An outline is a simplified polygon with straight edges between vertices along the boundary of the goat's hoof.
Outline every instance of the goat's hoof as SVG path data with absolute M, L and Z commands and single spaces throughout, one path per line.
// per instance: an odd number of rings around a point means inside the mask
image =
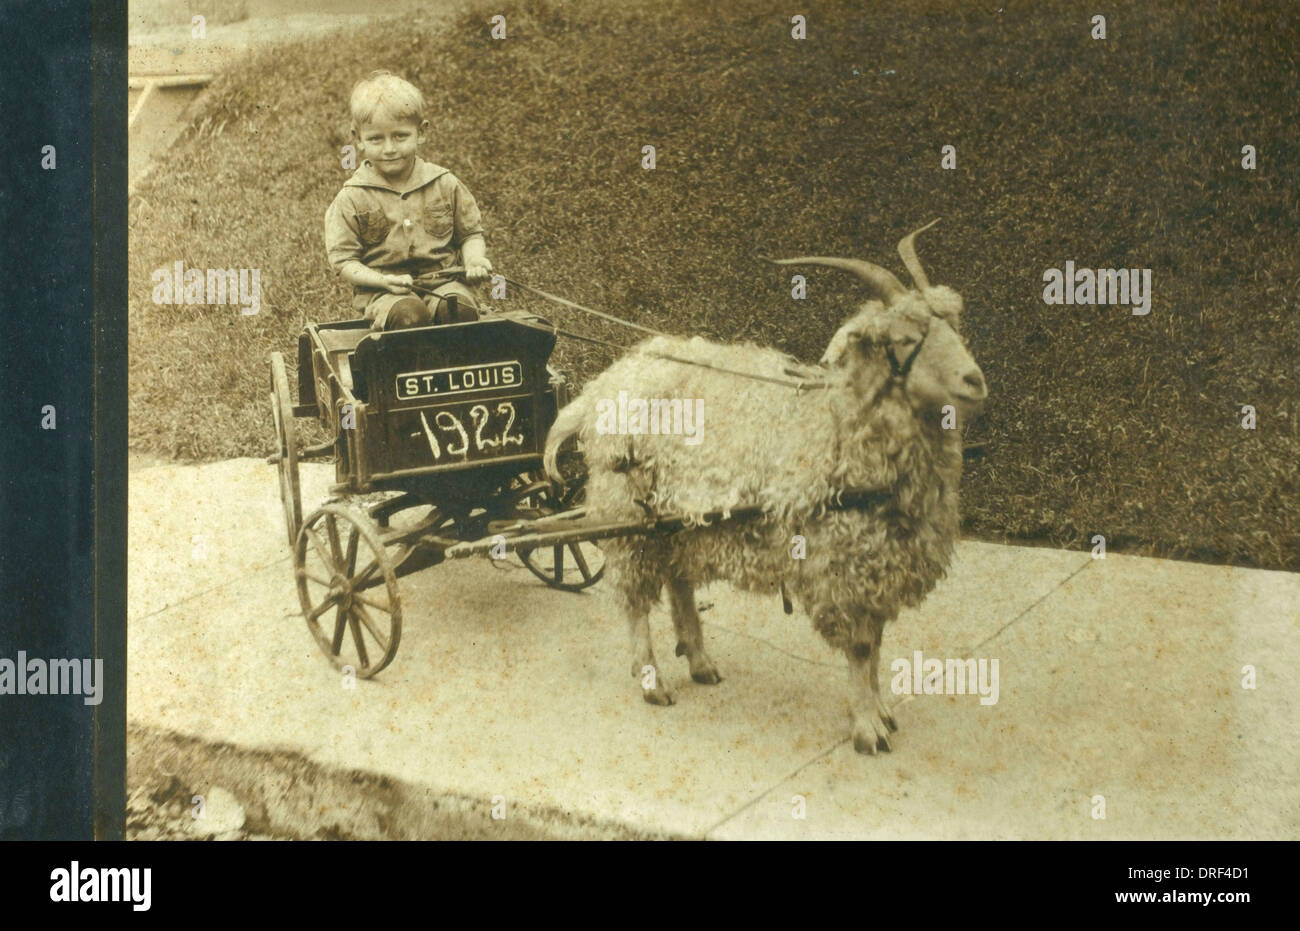
M 890 713 L 887 707 L 883 701 L 877 698 L 876 705 L 879 716 L 891 732 L 895 732 L 899 729 L 896 720 Z
M 875 755 L 877 751 L 892 752 L 892 746 L 887 736 L 871 735 L 854 735 L 854 748 L 856 752 L 866 755 Z
M 855 751 L 859 753 L 873 755 L 878 751 L 891 752 L 892 748 L 888 735 L 888 727 L 885 721 L 878 715 L 872 714 L 856 721 L 853 728 L 853 738 Z
M 660 686 L 656 686 L 655 688 L 643 690 L 643 699 L 647 703 L 659 706 L 670 706 L 674 704 L 674 699 L 670 691 Z
M 690 671 L 693 681 L 707 685 L 714 685 L 721 682 L 722 678 L 714 665 L 704 652 L 701 646 L 693 656 L 684 642 L 679 641 L 676 647 L 675 653 L 678 657 L 686 656 L 690 665 Z
M 722 677 L 715 667 L 710 664 L 704 668 L 692 672 L 691 676 L 694 681 L 700 684 L 709 685 L 715 685 L 723 681 Z
M 692 680 L 698 683 L 708 685 L 716 685 L 722 681 L 722 677 L 712 661 L 701 648 L 694 656 L 688 656 Z
M 877 751 L 876 738 L 874 734 L 868 737 L 854 734 L 854 748 L 857 753 L 867 755 L 875 755 Z

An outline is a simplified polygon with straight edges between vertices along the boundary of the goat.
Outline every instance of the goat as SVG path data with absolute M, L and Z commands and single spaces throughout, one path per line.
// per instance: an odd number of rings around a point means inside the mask
M 821 265 L 854 273 L 874 294 L 834 333 L 819 367 L 808 367 L 773 349 L 660 336 L 644 341 L 591 382 L 559 415 L 548 436 L 544 457 L 547 473 L 557 482 L 556 453 L 567 439 L 576 435 L 586 460 L 588 513 L 601 521 L 644 518 L 646 507 L 699 519 L 708 512 L 758 505 L 762 514 L 653 536 L 611 539 L 604 546 L 611 578 L 627 615 L 632 645 L 632 670 L 648 703 L 667 706 L 675 700 L 654 658 L 647 616 L 667 583 L 679 657 L 685 655 L 693 681 L 714 685 L 722 679 L 705 649 L 693 593 L 698 585 L 724 579 L 745 590 L 789 593 L 832 647 L 847 654 L 852 686 L 852 736 L 857 752 L 888 751 L 896 723 L 880 695 L 878 667 L 883 628 L 903 606 L 916 606 L 946 572 L 959 530 L 958 491 L 962 466 L 962 430 L 949 428 L 980 410 L 987 394 L 984 378 L 960 335 L 961 297 L 948 286 L 931 287 L 913 249 L 918 230 L 900 241 L 899 251 L 917 286 L 910 291 L 889 270 L 862 260 L 819 257 L 776 260 L 782 265 Z M 624 391 L 631 397 L 702 399 L 709 429 L 697 446 L 663 434 L 616 435 L 597 427 L 597 403 Z M 822 387 L 798 392 L 789 387 L 789 373 L 814 371 L 824 379 Z M 760 377 L 738 379 L 736 370 Z

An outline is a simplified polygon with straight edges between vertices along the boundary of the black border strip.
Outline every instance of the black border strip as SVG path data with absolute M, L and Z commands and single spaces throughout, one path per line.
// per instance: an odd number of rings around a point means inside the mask
M 126 3 L 94 0 L 92 7 L 92 109 L 94 173 L 94 435 L 95 655 L 104 661 L 105 692 L 94 721 L 94 835 L 97 840 L 124 839 L 126 796 L 126 690 L 127 396 L 128 375 L 126 335 L 127 80 Z
M 1284 909 L 1291 899 L 1290 845 L 1280 843 L 1084 842 L 785 843 L 677 844 L 669 851 L 652 843 L 456 843 L 374 842 L 191 843 L 139 842 L 123 845 L 48 844 L 10 869 L 9 898 L 33 913 L 99 909 L 98 915 L 136 916 L 129 901 L 76 906 L 50 900 L 53 870 L 113 868 L 151 868 L 149 914 L 190 920 L 199 906 L 210 915 L 246 920 L 253 902 L 258 914 L 303 923 L 317 918 L 328 923 L 365 906 L 360 897 L 329 893 L 320 877 L 361 871 L 382 881 L 383 906 L 489 901 L 493 919 L 527 922 L 578 900 L 587 915 L 609 915 L 625 907 L 628 870 L 656 872 L 667 854 L 687 870 L 707 872 L 724 856 L 733 874 L 753 884 L 718 892 L 719 905 L 735 923 L 769 925 L 775 903 L 784 901 L 809 923 L 824 923 L 844 908 L 864 921 L 887 916 L 895 924 L 931 926 L 950 916 L 958 925 L 1026 918 L 1051 923 L 1061 915 L 1130 914 L 1129 922 L 1184 921 L 1193 913 L 1226 926 L 1246 916 L 1257 922 Z M 1249 902 L 1160 902 L 1164 893 L 1249 894 Z M 1225 868 L 1237 877 L 1173 879 L 1176 869 Z M 1158 882 L 1129 878 L 1133 869 L 1169 869 L 1171 877 Z M 215 879 L 232 893 L 212 895 L 195 877 Z M 1155 893 L 1154 902 L 1117 901 L 1117 894 Z
M 0 660 L 91 660 L 94 654 L 93 417 L 93 308 L 90 287 L 93 250 L 90 7 L 79 0 L 8 0 L 0 5 L 0 111 L 4 116 L 10 160 L 0 190 L 0 228 L 5 231 L 0 262 L 0 306 L 6 326 L 0 345 L 0 371 L 8 420 L 0 451 Z M 40 688 L 32 694 L 17 689 L 0 694 L 0 840 L 88 838 L 92 837 L 94 708 L 79 694 L 53 695 Z M 104 693 L 121 692 L 120 682 L 101 683 Z

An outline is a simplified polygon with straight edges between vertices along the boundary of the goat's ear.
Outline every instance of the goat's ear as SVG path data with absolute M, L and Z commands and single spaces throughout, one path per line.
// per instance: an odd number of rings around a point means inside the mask
M 962 297 L 954 290 L 946 286 L 936 286 L 925 290 L 923 297 L 933 312 L 948 322 L 955 329 L 959 327 L 961 315 L 964 306 Z
M 846 354 L 859 339 L 860 334 L 852 330 L 849 324 L 845 324 L 833 336 L 820 361 L 827 366 L 834 367 L 842 364 Z
M 845 322 L 833 336 L 821 359 L 821 363 L 832 367 L 844 364 L 852 352 L 861 348 L 864 344 L 869 345 L 876 341 L 877 337 L 875 323 L 877 315 L 883 312 L 883 306 L 878 302 L 868 302 L 861 311 Z

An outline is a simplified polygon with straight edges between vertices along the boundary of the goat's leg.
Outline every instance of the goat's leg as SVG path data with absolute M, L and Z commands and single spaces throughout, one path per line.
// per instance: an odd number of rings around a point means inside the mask
M 659 600 L 664 580 L 657 568 L 663 557 L 652 541 L 638 542 L 615 538 L 608 541 L 607 561 L 619 599 L 627 617 L 631 652 L 631 674 L 639 682 L 646 703 L 664 706 L 673 704 L 673 697 L 661 669 L 655 659 L 651 641 L 649 622 L 650 609 Z
M 628 608 L 629 631 L 632 655 L 632 676 L 640 682 L 645 702 L 665 706 L 675 703 L 654 657 L 649 630 L 649 606 L 633 603 Z
M 677 656 L 685 655 L 688 660 L 691 676 L 694 681 L 703 684 L 716 684 L 723 681 L 716 667 L 705 651 L 699 615 L 696 607 L 693 584 L 682 577 L 668 580 L 672 617 L 678 640 L 675 652 Z
M 897 730 L 897 725 L 883 701 L 879 688 L 879 664 L 884 618 L 868 616 L 856 620 L 853 641 L 847 650 L 852 691 L 852 732 L 855 750 L 860 753 L 874 754 L 879 750 L 888 751 L 892 749 L 888 735 L 891 730 Z

